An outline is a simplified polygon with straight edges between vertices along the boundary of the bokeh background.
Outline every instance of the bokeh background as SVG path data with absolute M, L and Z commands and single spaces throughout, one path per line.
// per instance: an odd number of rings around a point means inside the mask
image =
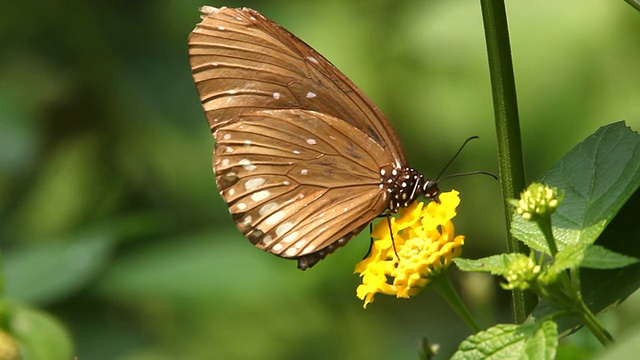
M 354 294 L 359 278 L 352 274 L 354 265 L 368 250 L 367 232 L 312 269 L 301 273 L 293 263 L 256 250 L 235 228 L 216 189 L 211 167 L 212 139 L 192 81 L 187 58 L 186 38 L 199 19 L 201 0 L 125 1 L 38 0 L 27 2 L 3 2 L 0 6 L 0 233 L 7 298 L 38 308 L 54 316 L 71 333 L 79 359 L 416 359 L 422 336 L 440 345 L 441 358 L 448 358 L 469 331 L 434 291 L 405 301 L 379 295 L 366 311 Z M 497 172 L 496 139 L 479 1 L 312 0 L 306 1 L 209 1 L 214 6 L 252 7 L 289 29 L 321 52 L 357 84 L 381 107 L 397 129 L 413 166 L 434 178 L 468 136 L 478 135 L 447 172 L 481 170 Z M 509 1 L 508 8 L 528 181 L 534 180 L 577 143 L 603 125 L 624 119 L 636 132 L 640 127 L 640 14 L 622 1 L 581 0 Z M 463 257 L 476 258 L 505 251 L 505 234 L 499 184 L 486 176 L 450 179 L 441 186 L 462 191 L 456 229 L 467 236 Z M 511 320 L 510 296 L 488 277 L 454 273 L 454 280 L 483 327 Z M 640 298 L 632 296 L 623 306 L 607 313 L 603 319 L 617 336 L 640 318 Z M 568 344 L 589 348 L 589 339 Z

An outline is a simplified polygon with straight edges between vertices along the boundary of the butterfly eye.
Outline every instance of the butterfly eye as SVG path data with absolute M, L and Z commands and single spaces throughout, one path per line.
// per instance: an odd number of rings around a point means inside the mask
M 255 246 L 279 256 L 298 260 L 298 268 L 306 269 L 345 244 L 384 211 L 392 212 L 413 202 L 423 191 L 426 179 L 407 165 L 405 153 L 392 126 L 376 106 L 353 83 L 325 58 L 291 33 L 254 10 L 202 7 L 202 20 L 191 33 L 189 40 L 189 59 L 196 87 L 216 142 L 214 153 L 214 168 L 218 187 L 238 228 Z

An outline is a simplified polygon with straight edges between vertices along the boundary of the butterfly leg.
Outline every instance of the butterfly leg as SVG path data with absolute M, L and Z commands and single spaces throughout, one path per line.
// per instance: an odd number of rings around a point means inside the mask
M 392 244 L 394 252 L 397 258 L 399 259 L 399 256 L 396 247 L 392 230 L 391 219 L 390 221 L 391 216 L 387 214 L 386 217 Z
M 369 222 L 370 240 L 370 244 L 367 252 L 363 258 L 363 260 L 372 254 L 371 253 L 372 249 L 374 240 L 372 236 L 373 227 L 372 222 L 370 224 Z

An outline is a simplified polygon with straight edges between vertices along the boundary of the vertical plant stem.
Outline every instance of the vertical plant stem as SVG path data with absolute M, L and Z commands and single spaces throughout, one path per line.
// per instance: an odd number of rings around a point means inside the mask
M 510 229 L 511 215 L 508 199 L 517 197 L 520 192 L 525 188 L 525 181 L 516 92 L 504 0 L 480 0 L 485 32 L 492 90 L 498 146 L 498 153 L 503 201 L 503 206 L 507 228 L 507 244 L 509 252 L 528 252 L 527 248 L 512 237 Z M 533 293 L 514 290 L 514 308 L 516 323 L 522 323 L 538 301 Z
M 637 10 L 640 11 L 640 0 L 625 0 L 628 4 Z

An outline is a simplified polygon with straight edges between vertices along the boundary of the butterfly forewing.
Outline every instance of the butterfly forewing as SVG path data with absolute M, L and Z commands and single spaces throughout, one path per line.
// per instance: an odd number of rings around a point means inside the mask
M 267 109 L 301 109 L 317 111 L 346 121 L 366 134 L 392 155 L 398 165 L 406 164 L 405 154 L 393 129 L 382 113 L 353 83 L 322 56 L 302 41 L 275 23 L 251 9 L 203 8 L 205 14 L 190 36 L 189 43 L 190 61 L 196 85 L 212 131 L 242 114 Z
M 344 243 L 364 226 L 388 207 L 387 192 L 381 188 L 380 168 L 391 168 L 394 159 L 366 134 L 344 121 L 325 114 L 302 110 L 268 110 L 242 115 L 220 127 L 216 132 L 217 141 L 214 154 L 214 167 L 219 188 L 238 227 L 256 246 L 283 257 L 297 258 L 317 252 L 337 242 Z

